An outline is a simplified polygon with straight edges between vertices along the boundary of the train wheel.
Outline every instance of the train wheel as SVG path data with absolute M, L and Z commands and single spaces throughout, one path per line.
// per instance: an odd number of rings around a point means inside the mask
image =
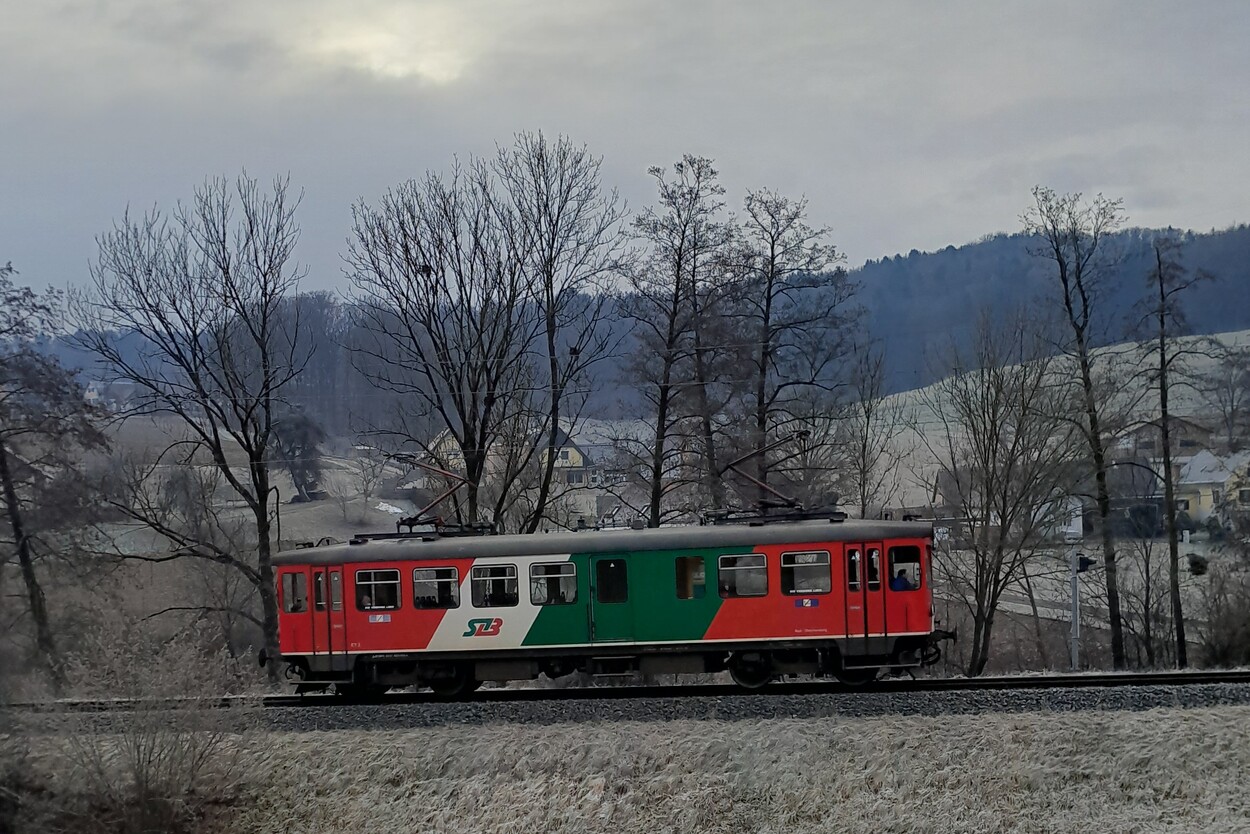
M 855 687 L 862 686 L 875 681 L 879 673 L 879 669 L 873 668 L 867 669 L 843 669 L 835 673 L 836 678 L 844 685 Z
M 454 667 L 451 675 L 430 680 L 427 684 L 434 694 L 442 698 L 453 698 L 462 697 L 471 693 L 480 687 L 481 683 L 474 678 L 471 665 L 466 664 Z
M 729 670 L 731 677 L 737 685 L 745 689 L 755 690 L 766 686 L 774 677 L 771 669 L 766 661 L 745 661 L 734 659 L 729 662 Z

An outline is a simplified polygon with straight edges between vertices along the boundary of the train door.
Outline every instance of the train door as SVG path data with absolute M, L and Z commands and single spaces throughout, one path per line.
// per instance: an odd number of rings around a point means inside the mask
M 847 643 L 846 655 L 853 657 L 867 653 L 866 639 L 867 635 L 866 625 L 864 567 L 864 546 L 856 543 L 848 543 L 844 548 L 845 588 L 845 615 Z
M 347 661 L 347 640 L 343 602 L 342 573 L 339 567 L 318 568 L 313 569 L 312 575 L 313 603 L 313 654 L 315 658 L 325 658 L 325 668 L 335 670 L 345 669 Z
M 886 570 L 884 549 L 881 542 L 864 543 L 864 609 L 865 617 L 866 653 L 876 654 L 881 652 L 884 641 L 876 638 L 884 637 L 886 633 L 886 593 L 888 582 L 885 576 Z
M 633 640 L 633 620 L 629 597 L 629 575 L 628 560 L 622 557 L 597 557 L 592 558 L 591 573 L 591 597 L 589 608 L 591 640 L 595 642 L 620 642 Z

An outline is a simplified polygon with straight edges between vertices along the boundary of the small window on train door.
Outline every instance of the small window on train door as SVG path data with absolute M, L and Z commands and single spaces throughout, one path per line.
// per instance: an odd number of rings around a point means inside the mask
M 323 571 L 314 571 L 314 607 L 316 611 L 324 611 L 326 608 L 325 591 L 325 575 Z
M 861 556 L 859 549 L 849 549 L 846 551 L 847 571 L 847 586 L 849 591 L 859 591 L 861 586 L 860 569 Z
M 306 576 L 302 573 L 284 573 L 282 577 L 282 586 L 283 606 L 285 613 L 302 613 L 308 611 Z
M 400 608 L 400 578 L 398 569 L 388 569 L 384 570 L 357 570 L 355 576 L 357 609 L 362 611 L 371 610 L 394 610 Z
M 413 607 L 417 609 L 454 609 L 459 607 L 460 599 L 459 577 L 456 567 L 435 567 L 413 569 Z
M 768 593 L 766 556 L 762 554 L 723 555 L 718 558 L 718 578 L 720 597 L 725 598 L 764 596 Z
M 595 562 L 595 598 L 597 603 L 612 604 L 628 602 L 628 570 L 626 561 L 622 559 L 602 559 Z
M 330 574 L 330 587 L 331 609 L 334 611 L 342 611 L 342 599 L 341 576 L 340 572 L 336 570 Z
M 880 590 L 881 584 L 881 577 L 880 573 L 881 565 L 880 549 L 870 547 L 867 551 L 867 586 L 868 590 L 873 591 Z
M 570 561 L 560 563 L 534 564 L 530 565 L 530 579 L 531 601 L 532 605 L 558 605 L 575 603 L 577 599 L 577 576 L 576 565 Z
M 505 564 L 473 567 L 471 577 L 471 590 L 473 606 L 478 608 L 493 607 L 510 607 L 517 606 L 519 602 L 519 590 L 516 565 Z
M 782 593 L 788 595 L 815 595 L 826 594 L 831 591 L 831 574 L 830 557 L 827 552 L 807 552 L 803 553 L 783 553 L 781 559 L 781 581 Z
M 890 576 L 890 588 L 894 591 L 910 591 L 919 589 L 921 585 L 921 552 L 918 546 L 900 546 L 889 548 Z
M 704 557 L 698 556 L 683 556 L 675 558 L 676 578 L 676 594 L 678 599 L 686 600 L 693 599 L 703 599 L 706 594 L 706 563 Z

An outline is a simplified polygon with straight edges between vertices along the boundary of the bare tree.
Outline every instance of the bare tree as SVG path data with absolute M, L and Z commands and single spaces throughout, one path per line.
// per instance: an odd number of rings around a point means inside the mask
M 66 503 L 67 495 L 81 488 L 79 463 L 85 451 L 105 448 L 107 444 L 100 427 L 101 415 L 84 401 L 84 393 L 71 372 L 62 367 L 56 359 L 33 350 L 30 340 L 51 330 L 59 319 L 60 295 L 53 291 L 38 293 L 12 285 L 13 268 L 8 264 L 0 270 L 0 501 L 24 587 L 28 612 L 33 622 L 39 655 L 56 689 L 65 684 L 64 672 L 37 566 L 41 557 L 60 548 L 54 538 L 55 528 L 66 519 L 54 519 L 56 505 Z M 6 553 L 0 567 L 9 561 Z
M 665 515 L 666 499 L 683 486 L 684 444 L 678 434 L 687 414 L 695 414 L 701 426 L 704 459 L 713 462 L 704 467 L 704 478 L 713 505 L 723 505 L 723 488 L 715 472 L 715 439 L 708 400 L 706 365 L 703 375 L 694 370 L 695 355 L 707 346 L 695 341 L 699 316 L 708 316 L 707 304 L 696 308 L 697 288 L 729 235 L 721 218 L 723 188 L 709 159 L 687 155 L 674 166 L 671 181 L 660 166 L 648 169 L 658 188 L 658 205 L 644 210 L 633 222 L 634 235 L 647 251 L 642 264 L 628 273 L 629 289 L 624 308 L 626 317 L 635 323 L 636 350 L 630 361 L 631 377 L 649 407 L 648 421 L 655 426 L 642 476 L 650 495 L 647 515 L 650 526 L 658 526 Z
M 93 288 L 75 300 L 79 345 L 94 353 L 108 374 L 135 387 L 136 394 L 126 415 L 172 415 L 189 434 L 179 445 L 205 457 L 247 507 L 256 531 L 255 555 L 237 556 L 168 528 L 139 508 L 126 509 L 127 514 L 168 538 L 180 548 L 164 559 L 190 556 L 219 562 L 240 570 L 255 587 L 261 601 L 264 649 L 270 659 L 278 656 L 276 595 L 272 562 L 275 495 L 270 475 L 275 421 L 287 389 L 308 357 L 299 347 L 299 316 L 289 308 L 303 273 L 292 261 L 300 231 L 294 220 L 300 197 L 290 194 L 288 179 L 275 179 L 268 192 L 244 173 L 231 185 L 224 179 L 212 179 L 196 190 L 191 205 L 179 204 L 169 218 L 154 210 L 136 221 L 128 212 L 112 231 L 97 238 L 98 258 L 91 268 Z M 123 350 L 117 334 L 139 338 L 135 351 Z M 270 680 L 277 681 L 277 665 L 270 665 Z
M 839 265 L 844 258 L 834 246 L 824 243 L 830 229 L 811 227 L 807 222 L 807 199 L 794 200 L 765 189 L 748 193 L 745 201 L 744 234 L 748 255 L 743 300 L 746 313 L 743 331 L 750 334 L 748 410 L 754 450 L 764 450 L 773 434 L 788 434 L 799 395 L 814 390 L 830 393 L 844 383 L 839 360 L 847 352 L 848 342 L 841 334 L 844 317 L 855 288 Z M 757 479 L 766 485 L 770 469 L 769 456 L 763 452 L 756 457 Z
M 615 192 L 603 189 L 600 176 L 601 160 L 563 136 L 551 142 L 541 134 L 521 133 L 511 148 L 499 150 L 492 168 L 501 183 L 514 226 L 504 218 L 504 228 L 514 228 L 525 240 L 517 250 L 528 255 L 529 299 L 541 320 L 542 353 L 546 376 L 545 447 L 532 511 L 521 526 L 531 533 L 540 526 L 551 494 L 559 432 L 574 430 L 595 378 L 594 368 L 611 355 L 616 343 L 605 323 L 611 310 L 609 280 L 622 272 L 626 261 L 625 208 Z
M 907 427 L 907 410 L 900 399 L 887 397 L 885 391 L 885 362 L 883 352 L 871 346 L 857 350 L 850 378 L 851 401 L 842 414 L 838 439 L 843 448 L 844 481 L 861 518 L 868 518 L 878 513 L 897 496 L 900 488 L 899 465 L 906 452 L 898 446 Z
M 1111 263 L 1108 237 L 1124 224 L 1123 202 L 1098 195 L 1089 203 L 1082 202 L 1080 193 L 1060 195 L 1051 189 L 1039 186 L 1033 189 L 1034 205 L 1021 217 L 1026 232 L 1038 239 L 1030 254 L 1051 261 L 1060 292 L 1062 308 L 1071 337 L 1066 347 L 1076 364 L 1082 397 L 1082 431 L 1094 473 L 1099 525 L 1103 553 L 1113 664 L 1118 670 L 1126 666 L 1115 549 L 1111 525 L 1111 503 L 1107 480 L 1107 428 L 1096 377 L 1094 350 L 1103 324 L 1100 302 L 1109 276 Z
M 515 214 L 497 192 L 489 166 L 477 160 L 464 169 L 457 164 L 447 179 L 429 172 L 422 181 L 407 181 L 388 192 L 375 209 L 362 203 L 353 207 L 354 227 L 346 258 L 356 290 L 357 366 L 377 388 L 402 395 L 403 408 L 393 425 L 374 426 L 374 433 L 388 436 L 402 448 L 415 449 L 444 466 L 462 467 L 467 483 L 456 509 L 464 521 L 501 523 L 534 443 L 520 450 L 521 461 L 507 454 L 502 471 L 495 474 L 500 483 L 491 507 L 483 506 L 483 489 L 491 460 L 504 453 L 502 441 L 518 420 L 539 428 L 543 412 L 535 407 L 536 384 L 531 351 L 545 324 L 528 306 L 531 239 Z M 447 450 L 454 450 L 457 461 L 448 460 Z
M 1250 346 L 1228 345 L 1217 343 L 1211 347 L 1215 360 L 1214 364 L 1202 373 L 1198 381 L 1198 389 L 1203 399 L 1218 417 L 1223 442 L 1232 453 L 1244 448 L 1250 435 Z
M 1066 417 L 1053 408 L 1056 391 L 1053 360 L 1024 315 L 1009 317 L 987 311 L 980 316 L 971 356 L 953 350 L 949 376 L 921 393 L 923 421 L 934 428 L 922 433 L 925 445 L 939 465 L 942 493 L 967 524 L 967 554 L 957 552 L 938 562 L 948 586 L 968 610 L 974 622 L 966 674 L 981 674 L 989 658 L 996 614 L 1004 591 L 1024 578 L 1024 564 L 1037 553 L 1049 529 L 1064 514 L 1080 437 Z
M 1181 262 L 1181 243 L 1173 234 L 1154 238 L 1152 243 L 1153 263 L 1149 276 L 1150 297 L 1143 318 L 1148 320 L 1153 331 L 1148 354 L 1154 367 L 1149 378 L 1158 397 L 1159 413 L 1157 424 L 1161 435 L 1162 469 L 1168 549 L 1169 595 L 1176 649 L 1175 660 L 1178 668 L 1186 668 L 1188 661 L 1180 582 L 1178 537 L 1172 450 L 1172 425 L 1169 399 L 1174 386 L 1185 385 L 1190 378 L 1186 363 L 1197 353 L 1206 353 L 1183 345 L 1177 338 L 1185 334 L 1186 324 L 1182 301 L 1187 290 L 1210 276 L 1202 272 L 1190 273 Z

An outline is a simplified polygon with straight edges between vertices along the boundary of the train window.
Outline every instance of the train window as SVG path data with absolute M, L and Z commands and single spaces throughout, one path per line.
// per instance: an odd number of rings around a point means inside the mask
M 493 565 L 472 568 L 471 586 L 473 607 L 511 607 L 519 604 L 519 596 L 517 568 L 513 565 Z
M 460 603 L 459 573 L 455 567 L 437 567 L 435 568 L 413 569 L 413 607 L 419 609 L 451 609 L 458 608 Z
M 570 604 L 577 601 L 577 588 L 576 565 L 570 562 L 547 564 L 533 564 L 530 568 L 530 581 L 531 603 L 535 605 L 551 605 Z
M 783 593 L 789 595 L 805 595 L 826 594 L 830 592 L 832 584 L 830 558 L 828 552 L 811 552 L 807 553 L 783 553 L 781 559 L 781 585 Z
M 364 570 L 356 571 L 355 577 L 357 610 L 392 610 L 400 608 L 400 578 L 398 569 L 389 569 L 385 570 Z
M 869 548 L 867 551 L 867 586 L 869 591 L 880 590 L 881 585 L 880 566 L 880 551 L 876 548 Z
M 676 557 L 676 591 L 678 599 L 701 599 L 705 597 L 706 589 L 706 573 L 705 558 L 698 556 Z
M 766 558 L 763 554 L 745 554 L 733 556 L 721 556 L 718 561 L 719 589 L 721 598 L 761 596 L 768 594 Z
M 847 586 L 849 591 L 859 591 L 861 586 L 860 579 L 860 565 L 861 557 L 858 549 L 848 549 L 846 552 L 847 566 Z
M 308 610 L 307 599 L 306 576 L 302 573 L 284 573 L 282 579 L 283 609 L 288 613 L 301 613 Z
M 337 611 L 342 610 L 342 601 L 341 574 L 336 570 L 330 573 L 331 609 Z
M 596 562 L 595 566 L 596 594 L 596 601 L 600 603 L 624 603 L 628 600 L 627 567 L 625 560 L 621 559 L 604 559 Z
M 901 546 L 889 548 L 890 576 L 890 589 L 896 591 L 906 591 L 919 589 L 921 585 L 921 552 L 918 546 Z
M 321 570 L 314 573 L 314 606 L 316 611 L 324 611 L 326 607 L 325 594 L 325 574 Z

